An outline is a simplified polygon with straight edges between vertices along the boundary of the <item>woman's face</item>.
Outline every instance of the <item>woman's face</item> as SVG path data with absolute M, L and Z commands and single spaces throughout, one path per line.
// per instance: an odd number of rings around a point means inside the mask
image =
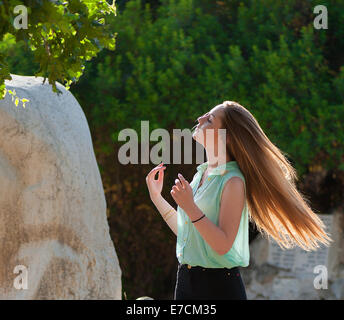
M 197 127 L 192 136 L 195 140 L 204 146 L 204 148 L 208 148 L 212 149 L 217 150 L 218 146 L 218 129 L 223 129 L 222 119 L 224 115 L 223 106 L 222 104 L 216 106 L 208 112 L 201 116 L 197 119 L 198 123 Z M 212 137 L 210 131 L 213 130 L 214 139 L 209 140 Z M 207 140 L 207 134 L 209 139 Z

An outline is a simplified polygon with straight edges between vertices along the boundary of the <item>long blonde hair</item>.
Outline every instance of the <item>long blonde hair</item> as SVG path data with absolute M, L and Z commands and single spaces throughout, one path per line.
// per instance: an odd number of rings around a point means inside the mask
M 281 151 L 268 139 L 255 118 L 249 111 L 238 103 L 233 101 L 223 101 L 224 113 L 223 124 L 229 137 L 229 142 L 227 150 L 232 160 L 237 162 L 246 180 L 246 194 L 248 207 L 250 214 L 250 221 L 256 225 L 259 232 L 268 237 L 272 237 L 282 248 L 291 248 L 296 245 L 307 251 L 314 250 L 319 247 L 318 242 L 328 245 L 333 241 L 325 231 L 325 225 L 318 216 L 310 207 L 310 201 L 297 190 L 295 183 L 298 179 L 296 171 L 285 156 L 286 154 Z

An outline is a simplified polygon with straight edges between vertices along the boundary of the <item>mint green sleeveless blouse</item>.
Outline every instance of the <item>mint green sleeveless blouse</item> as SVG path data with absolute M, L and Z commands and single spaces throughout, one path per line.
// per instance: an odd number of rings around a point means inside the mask
M 190 185 L 193 191 L 195 203 L 206 216 L 209 219 L 218 226 L 221 195 L 226 182 L 231 178 L 235 176 L 240 178 L 244 181 L 245 189 L 245 204 L 242 213 L 238 231 L 231 249 L 225 255 L 220 255 L 210 247 L 200 234 L 185 212 L 178 205 L 177 210 L 178 235 L 177 236 L 176 253 L 178 262 L 182 264 L 189 264 L 192 266 L 202 266 L 208 268 L 232 268 L 238 266 L 245 267 L 249 265 L 249 214 L 247 206 L 246 191 L 246 184 L 245 179 L 236 161 L 230 161 L 215 168 L 209 173 L 207 178 L 197 190 L 197 188 L 201 180 L 202 176 L 208 165 L 208 161 L 199 165 Z

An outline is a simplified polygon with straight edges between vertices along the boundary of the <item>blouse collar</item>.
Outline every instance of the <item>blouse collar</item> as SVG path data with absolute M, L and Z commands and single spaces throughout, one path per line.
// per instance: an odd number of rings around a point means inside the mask
M 227 172 L 231 169 L 236 168 L 238 168 L 238 165 L 236 161 L 230 161 L 225 163 L 224 163 L 211 170 L 208 174 L 208 176 L 213 175 L 222 175 Z M 206 169 L 208 166 L 208 161 L 197 166 L 197 171 L 201 171 L 202 174 Z

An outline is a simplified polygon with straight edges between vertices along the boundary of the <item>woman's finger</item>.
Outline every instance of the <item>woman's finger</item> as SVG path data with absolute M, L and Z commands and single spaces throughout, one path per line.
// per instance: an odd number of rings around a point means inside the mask
M 153 182 L 154 181 L 159 181 L 159 176 L 158 179 L 154 179 L 156 173 L 160 171 L 160 170 L 162 171 L 166 169 L 167 168 L 162 168 L 158 171 L 154 171 L 153 173 L 146 176 L 146 182 L 149 184 Z
M 157 171 L 165 169 L 167 167 L 162 167 L 158 166 L 154 168 L 148 173 L 147 177 L 150 179 L 152 177 L 154 177 Z
M 162 168 L 156 170 L 158 171 L 154 171 L 156 172 L 151 176 L 155 178 L 156 173 L 158 173 L 158 179 L 153 179 L 157 181 L 158 181 L 161 173 L 163 173 L 164 169 L 166 169 L 166 167 L 162 167 Z
M 185 189 L 184 188 L 179 179 L 175 179 L 175 183 L 179 190 Z
M 167 167 L 162 167 L 162 170 L 159 170 L 158 179 L 159 182 L 163 180 L 164 176 L 164 169 Z
M 175 201 L 178 199 L 179 195 L 179 192 L 175 189 L 177 188 L 172 188 L 172 190 L 170 192 L 172 196 Z
M 178 192 L 179 190 L 179 189 L 175 184 L 172 188 L 172 189 L 174 192 Z
M 188 184 L 187 180 L 179 173 L 178 172 L 178 177 L 179 177 L 181 182 L 183 186 L 183 188 L 186 188 Z
M 163 163 L 160 163 L 160 164 L 152 169 L 151 170 L 148 174 L 152 173 L 153 171 L 157 170 L 162 167 Z

